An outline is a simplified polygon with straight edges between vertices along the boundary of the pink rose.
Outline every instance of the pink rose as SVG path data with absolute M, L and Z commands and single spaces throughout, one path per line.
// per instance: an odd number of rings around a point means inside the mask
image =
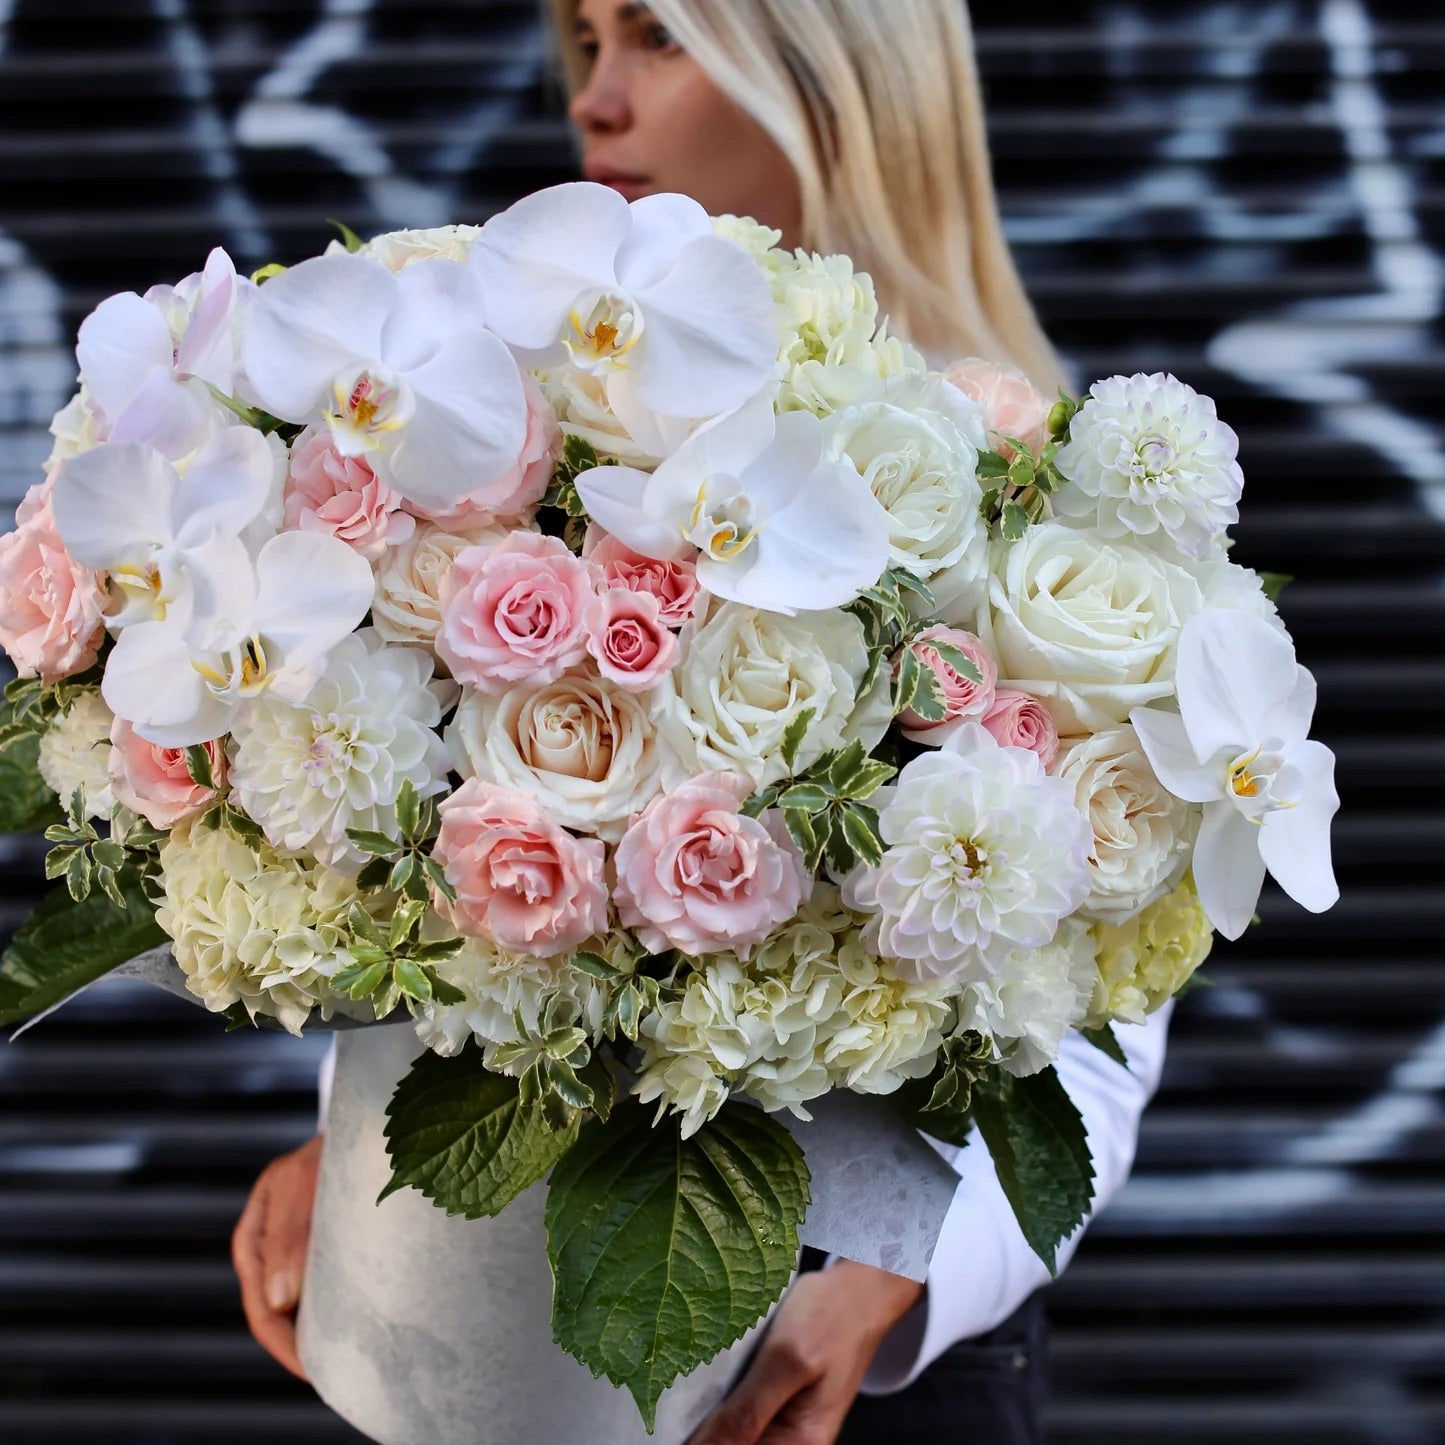
M 284 492 L 284 525 L 285 529 L 325 533 L 338 538 L 369 559 L 376 560 L 388 546 L 404 542 L 414 532 L 415 520 L 401 509 L 402 498 L 378 478 L 369 463 L 362 457 L 347 457 L 337 450 L 326 433 L 317 431 L 299 437 L 292 454 Z
M 741 815 L 738 808 L 751 791 L 750 782 L 736 774 L 713 772 L 697 776 L 652 801 L 626 832 L 616 850 L 616 900 L 621 920 L 652 952 L 674 947 L 694 955 L 729 947 L 742 955 L 794 915 L 810 887 L 810 875 L 775 809 L 766 822 Z
M 50 505 L 50 480 L 30 488 L 18 511 L 19 526 L 0 538 L 0 642 L 21 677 L 37 676 L 48 685 L 85 670 L 95 663 L 104 634 L 103 611 L 106 599 L 100 576 L 71 557 L 55 528 Z
M 982 720 L 994 703 L 997 680 L 997 665 L 988 650 L 976 635 L 944 626 L 934 626 L 919 635 L 910 646 L 920 665 L 934 675 L 943 697 L 945 717 L 932 723 L 910 708 L 900 715 L 899 721 L 904 734 L 912 740 L 939 745 L 964 722 Z M 951 645 L 973 662 L 982 675 L 982 682 L 976 682 L 960 673 L 929 644 L 930 640 Z
M 503 948 L 544 958 L 569 951 L 608 927 L 607 890 L 604 877 L 605 845 L 597 839 L 577 839 L 547 819 L 535 798 L 471 778 L 438 807 L 442 824 L 433 851 L 457 897 L 454 905 L 439 897 L 437 907 L 465 935 L 484 938 Z
M 194 783 L 186 766 L 186 749 L 161 747 L 139 736 L 130 722 L 117 717 L 112 725 L 109 769 L 114 798 L 146 819 L 156 828 L 167 829 L 208 807 L 224 787 L 227 759 L 221 739 L 204 743 L 217 789 L 211 790 Z
M 676 635 L 663 623 L 655 595 L 618 588 L 605 590 L 597 600 L 590 625 L 589 648 L 602 675 L 626 690 L 640 692 L 651 688 L 675 666 L 680 650 Z
M 693 617 L 699 590 L 693 563 L 650 559 L 634 552 L 614 537 L 594 525 L 589 527 L 582 554 L 601 568 L 607 586 L 653 595 L 659 603 L 661 620 L 668 626 L 678 628 Z
M 520 680 L 538 686 L 549 683 L 585 657 L 600 575 L 596 567 L 575 557 L 561 540 L 520 529 L 493 546 L 472 548 L 461 552 L 441 583 L 442 622 L 434 646 L 456 680 L 488 692 L 501 692 Z
M 1046 707 L 1030 693 L 1010 688 L 999 688 L 992 706 L 982 720 L 984 728 L 1003 746 L 1019 747 L 1035 752 L 1045 768 L 1050 767 L 1058 753 L 1059 741 L 1055 724 Z
M 563 437 L 556 414 L 536 380 L 524 373 L 523 380 L 528 416 L 525 439 L 516 464 L 501 477 L 474 492 L 446 511 L 437 511 L 409 501 L 406 505 L 413 514 L 442 525 L 486 523 L 498 519 L 521 519 L 541 500 L 550 484 L 562 451 Z
M 944 372 L 945 379 L 981 405 L 984 410 L 984 421 L 997 451 L 1006 458 L 1012 458 L 1015 450 L 1002 440 L 1003 435 L 1012 436 L 1026 443 L 1036 454 L 1048 438 L 1047 419 L 1052 404 L 1042 397 L 1024 373 L 1015 367 L 972 357 L 955 362 Z

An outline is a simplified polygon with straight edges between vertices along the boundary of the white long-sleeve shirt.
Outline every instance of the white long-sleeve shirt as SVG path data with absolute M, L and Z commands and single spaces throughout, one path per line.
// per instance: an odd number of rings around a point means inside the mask
M 953 1344 L 988 1331 L 1010 1316 L 1036 1289 L 1050 1281 L 1049 1272 L 1025 1239 L 999 1182 L 993 1162 L 981 1139 L 976 1138 L 964 1149 L 930 1141 L 955 1167 L 961 1179 L 932 1257 L 923 1296 L 884 1339 L 863 1382 L 862 1393 L 878 1396 L 900 1390 Z M 1069 1263 L 1086 1229 L 1126 1181 L 1135 1159 L 1141 1113 L 1158 1088 L 1174 1001 L 1170 999 L 1141 1025 L 1116 1024 L 1113 1029 L 1130 1063 L 1127 1070 L 1072 1030 L 1066 1035 L 1056 1067 L 1061 1081 L 1083 1118 L 1095 1170 L 1094 1197 L 1090 1213 L 1057 1248 L 1056 1262 L 1059 1273 Z

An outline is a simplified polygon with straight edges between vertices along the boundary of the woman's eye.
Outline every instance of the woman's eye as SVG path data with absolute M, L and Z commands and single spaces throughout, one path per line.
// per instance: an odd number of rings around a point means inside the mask
M 591 41 L 581 41 L 578 46 L 579 53 L 589 68 L 595 65 L 599 51 L 598 43 Z
M 643 44 L 646 49 L 657 52 L 672 52 L 679 51 L 681 47 L 666 27 L 658 22 L 649 22 L 643 33 Z

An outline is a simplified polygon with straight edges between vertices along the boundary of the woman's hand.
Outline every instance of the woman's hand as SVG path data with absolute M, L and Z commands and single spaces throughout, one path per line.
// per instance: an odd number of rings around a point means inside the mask
M 323 1136 L 317 1135 L 302 1147 L 273 1161 L 259 1176 L 232 1237 L 232 1259 L 240 1281 L 245 1317 L 257 1341 L 293 1375 L 306 1379 L 296 1350 L 295 1321 L 310 1230 Z
M 708 1420 L 693 1435 L 688 1445 L 833 1445 L 881 1340 L 921 1296 L 923 1285 L 871 1266 L 841 1260 L 831 1268 L 800 1274 L 784 1297 L 746 1374 Z

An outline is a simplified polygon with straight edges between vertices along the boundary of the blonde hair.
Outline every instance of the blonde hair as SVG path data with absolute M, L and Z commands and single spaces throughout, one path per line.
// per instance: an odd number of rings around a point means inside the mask
M 962 0 L 649 0 L 651 9 L 713 81 L 772 135 L 799 177 L 806 245 L 818 251 L 845 251 L 872 276 L 895 328 L 935 355 L 974 355 L 1019 366 L 1047 396 L 1073 387 L 1069 373 L 1040 325 L 1001 228 L 968 11 Z M 574 89 L 585 82 L 586 61 L 574 37 L 578 0 L 552 0 L 565 74 Z

